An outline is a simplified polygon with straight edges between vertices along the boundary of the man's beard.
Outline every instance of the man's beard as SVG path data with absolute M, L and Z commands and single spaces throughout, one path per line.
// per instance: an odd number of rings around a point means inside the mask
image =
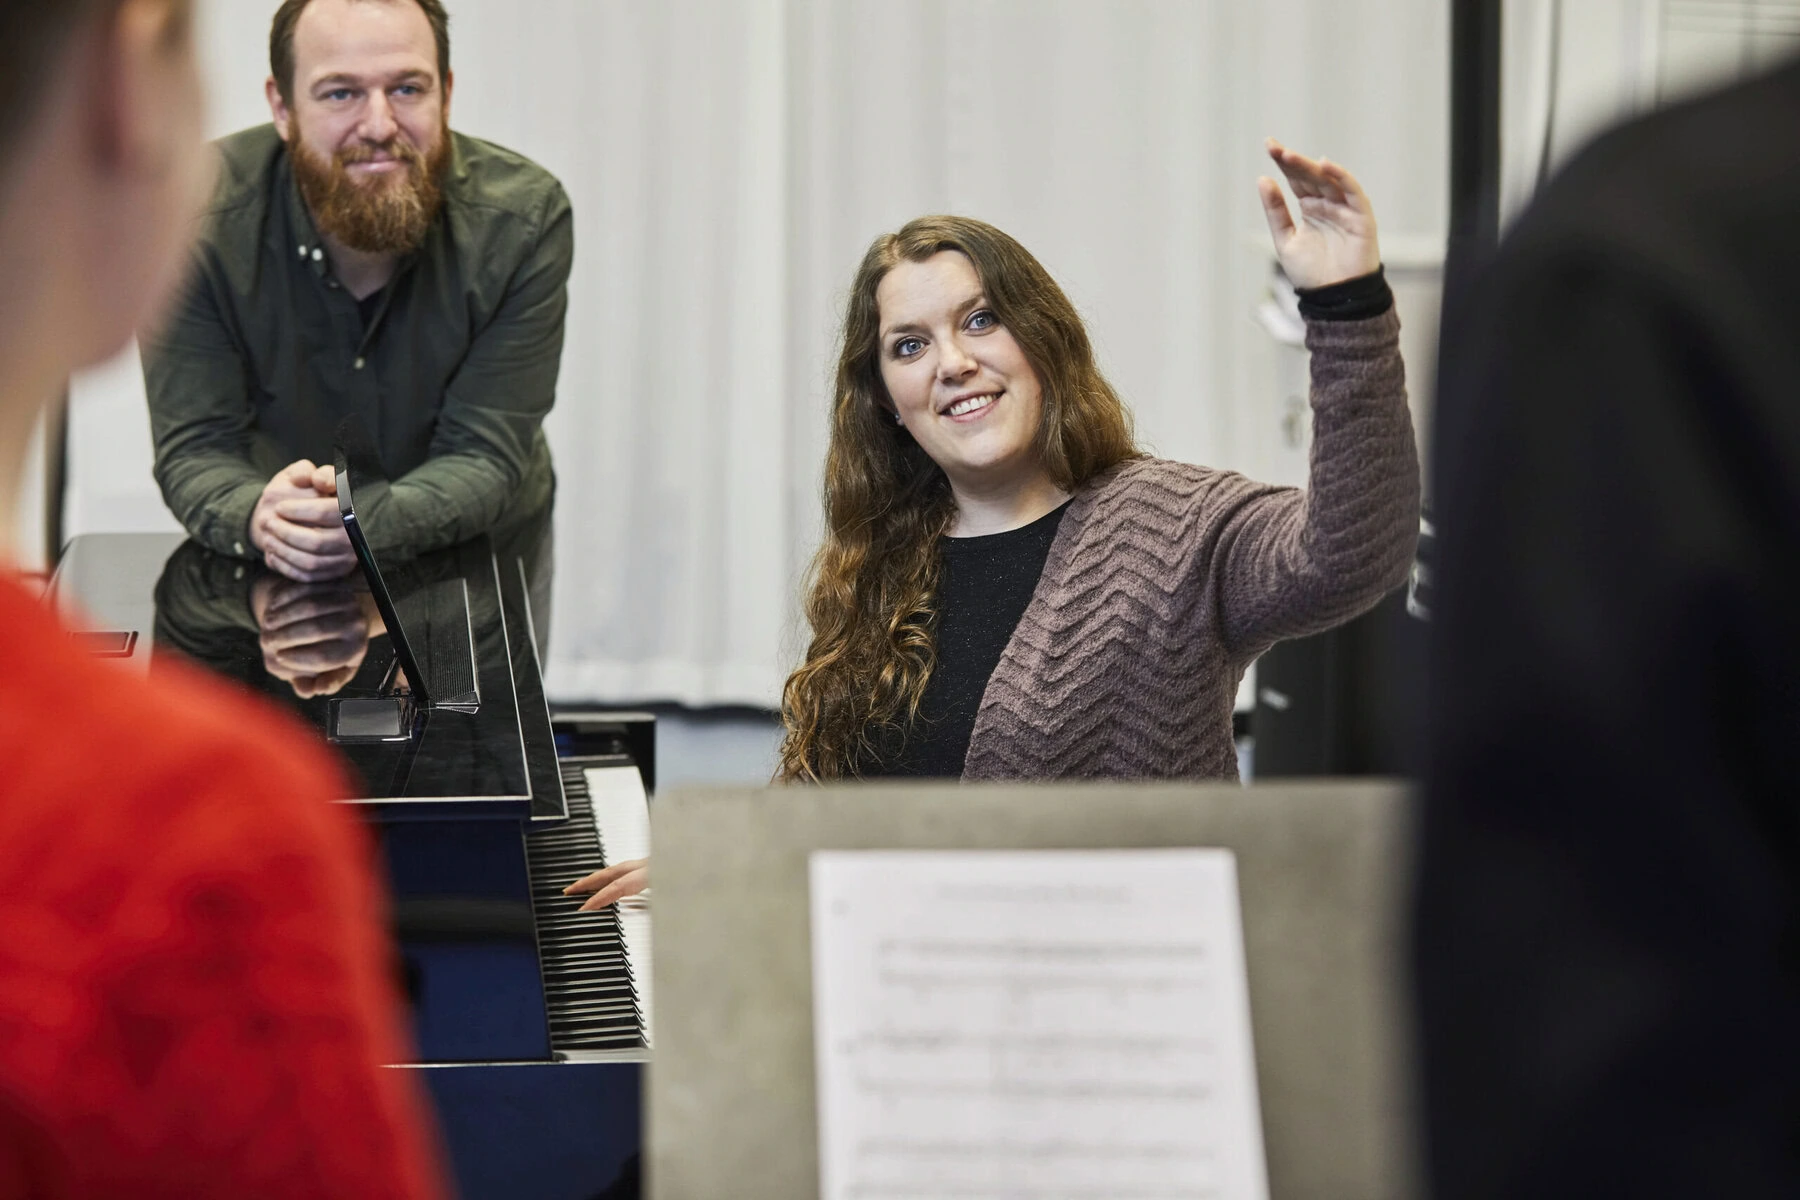
M 296 137 L 289 145 L 296 182 L 320 232 L 355 250 L 367 253 L 408 253 L 420 247 L 442 204 L 441 180 L 449 155 L 450 132 L 444 127 L 429 157 L 398 136 L 385 147 L 358 145 L 341 150 L 329 160 L 314 153 Z M 404 163 L 404 172 L 370 176 L 360 182 L 347 171 L 351 164 L 370 161 L 380 152 Z

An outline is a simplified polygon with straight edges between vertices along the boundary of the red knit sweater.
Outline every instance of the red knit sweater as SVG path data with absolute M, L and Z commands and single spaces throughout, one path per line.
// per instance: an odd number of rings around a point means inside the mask
M 12 581 L 0 581 L 0 1198 L 423 1197 L 442 1191 L 421 1102 L 407 1073 L 380 1067 L 405 1055 L 368 845 L 348 814 L 329 803 L 339 777 L 307 735 L 252 700 L 187 670 L 161 666 L 150 680 L 78 654 L 48 611 Z

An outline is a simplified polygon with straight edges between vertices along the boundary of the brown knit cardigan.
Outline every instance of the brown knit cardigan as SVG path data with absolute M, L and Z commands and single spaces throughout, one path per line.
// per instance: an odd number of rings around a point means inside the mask
M 1131 459 L 1080 486 L 1063 517 L 1039 583 L 983 695 L 963 769 L 966 780 L 1108 777 L 1238 778 L 1231 723 L 1236 689 L 1248 664 L 1276 641 L 1323 631 L 1368 609 L 1405 578 L 1416 546 L 1420 500 L 1420 473 L 1398 344 L 1399 323 L 1393 311 L 1368 320 L 1308 322 L 1314 437 L 1307 490 L 1259 484 L 1234 473 L 1151 458 Z

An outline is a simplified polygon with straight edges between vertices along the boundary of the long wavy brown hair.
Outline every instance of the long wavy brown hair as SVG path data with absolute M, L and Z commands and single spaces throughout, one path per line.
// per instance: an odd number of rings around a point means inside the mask
M 1073 305 L 1039 262 L 1011 236 L 977 219 L 938 215 L 919 218 L 872 243 L 853 281 L 844 321 L 824 486 L 825 537 L 814 561 L 805 612 L 812 631 L 805 661 L 788 679 L 783 694 L 784 741 L 776 778 L 786 781 L 822 781 L 856 776 L 911 729 L 935 663 L 935 600 L 940 574 L 939 539 L 952 526 L 957 510 L 946 475 L 893 418 L 894 408 L 880 375 L 878 287 L 887 273 L 902 262 L 922 262 L 945 250 L 959 251 L 970 260 L 982 283 L 988 306 L 1015 340 L 1038 376 L 1044 400 L 1037 449 L 1056 486 L 1071 493 L 1093 475 L 1137 454 L 1130 416 L 1095 364 L 1090 338 Z

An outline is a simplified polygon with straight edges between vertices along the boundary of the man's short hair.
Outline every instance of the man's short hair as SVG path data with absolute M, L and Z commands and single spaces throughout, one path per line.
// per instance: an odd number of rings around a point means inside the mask
M 14 149 L 14 143 L 33 118 L 48 89 L 50 73 L 61 64 L 65 41 L 93 13 L 116 4 L 119 0 L 0 0 L 0 172 Z
M 296 66 L 294 51 L 294 36 L 299 19 L 312 0 L 284 0 L 273 19 L 270 40 L 270 70 L 285 103 L 292 105 Z M 449 16 L 441 0 L 410 0 L 424 11 L 435 37 L 438 54 L 439 85 L 449 78 L 450 68 Z M 363 0 L 367 2 L 405 3 L 409 0 Z

